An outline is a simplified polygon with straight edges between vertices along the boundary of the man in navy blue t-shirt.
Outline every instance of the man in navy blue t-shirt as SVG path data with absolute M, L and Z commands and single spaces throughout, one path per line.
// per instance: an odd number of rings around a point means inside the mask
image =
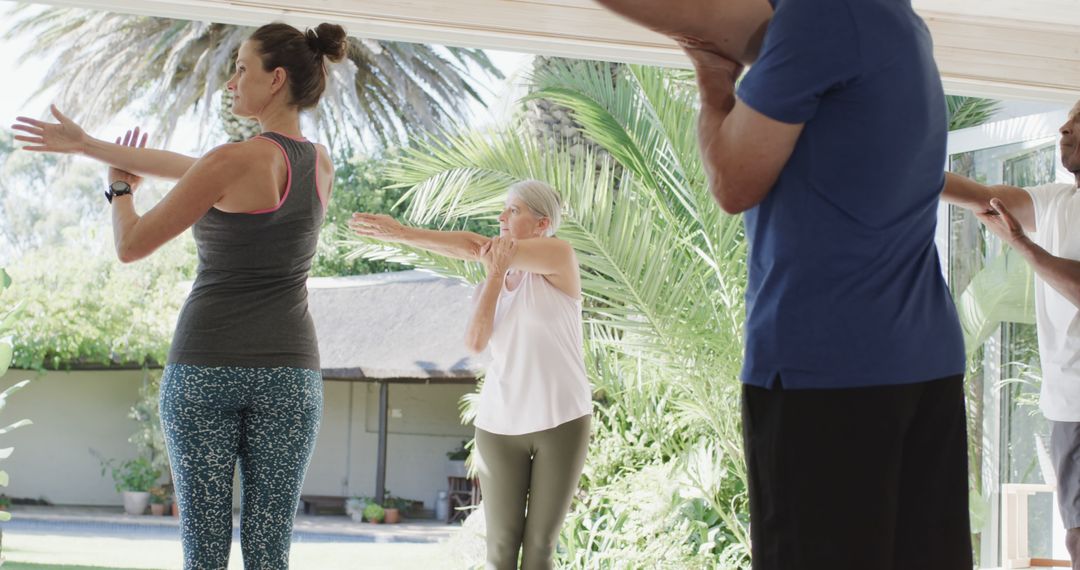
M 741 67 L 709 47 L 723 44 L 722 39 L 678 37 L 696 66 L 702 102 L 698 136 L 712 194 L 727 213 L 743 212 L 750 244 L 743 391 L 744 440 L 749 476 L 753 565 L 755 569 L 968 570 L 972 567 L 969 524 L 962 335 L 934 242 L 937 206 L 944 181 L 947 127 L 946 106 L 928 29 L 907 0 L 772 0 L 774 11 L 759 56 L 735 90 Z

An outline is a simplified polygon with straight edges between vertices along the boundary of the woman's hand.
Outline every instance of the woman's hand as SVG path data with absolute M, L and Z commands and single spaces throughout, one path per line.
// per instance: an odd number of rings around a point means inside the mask
M 17 123 L 12 126 L 12 130 L 28 133 L 28 135 L 16 135 L 13 139 L 32 145 L 23 147 L 24 150 L 32 151 L 80 154 L 84 152 L 88 137 L 85 132 L 80 126 L 60 112 L 55 105 L 50 105 L 51 112 L 60 123 L 49 123 L 22 116 L 16 118 Z
M 353 214 L 349 224 L 350 229 L 358 235 L 386 241 L 400 241 L 406 228 L 391 216 L 380 214 L 371 214 L 358 212 Z
M 113 182 L 122 181 L 128 183 L 132 190 L 135 191 L 142 181 L 142 177 L 115 167 L 110 167 L 108 173 L 108 179 L 110 186 Z M 139 136 L 140 132 L 138 126 L 133 131 L 129 129 L 122 140 L 119 136 L 116 140 L 117 145 L 139 148 L 145 148 L 147 140 L 147 133 L 142 133 L 141 141 Z
M 512 238 L 494 237 L 481 250 L 482 260 L 487 270 L 489 276 L 503 276 L 510 268 L 511 263 L 516 252 L 517 244 Z

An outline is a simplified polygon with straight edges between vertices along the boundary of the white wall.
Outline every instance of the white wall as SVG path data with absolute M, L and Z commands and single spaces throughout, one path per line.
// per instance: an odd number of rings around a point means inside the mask
M 447 486 L 446 452 L 456 448 L 463 439 L 471 439 L 472 426 L 462 426 L 458 419 L 458 402 L 463 395 L 474 390 L 473 385 L 415 385 L 391 384 L 389 388 L 389 433 L 387 443 L 387 473 L 386 486 L 394 495 L 425 502 L 426 508 L 434 508 L 435 494 Z M 374 496 L 375 490 L 378 437 L 378 385 L 365 383 L 326 382 L 324 389 L 324 417 L 304 492 L 310 494 Z
M 462 440 L 472 439 L 474 431 L 472 426 L 461 426 L 458 403 L 462 395 L 476 389 L 474 385 L 391 385 L 389 395 L 390 418 L 389 423 L 387 481 L 386 486 L 395 495 L 424 501 L 426 506 L 433 509 L 437 490 L 447 489 L 447 452 L 460 446 Z M 367 432 L 377 434 L 377 406 L 371 406 L 367 415 Z M 368 399 L 378 402 L 377 390 L 371 386 Z M 374 477 L 374 459 L 370 459 L 367 471 Z M 399 409 L 400 417 L 394 413 Z
M 57 504 L 111 505 L 121 503 L 110 475 L 101 476 L 100 462 L 89 452 L 96 449 L 104 458 L 133 458 L 136 450 L 126 439 L 137 430 L 137 423 L 126 418 L 130 408 L 137 400 L 143 377 L 142 371 L 52 372 L 37 377 L 35 372 L 14 370 L 0 378 L 0 389 L 27 378 L 34 380 L 27 387 L 11 396 L 0 416 L 0 424 L 6 425 L 26 417 L 35 423 L 0 437 L 0 447 L 14 446 L 15 450 L 11 457 L 0 464 L 10 475 L 10 485 L 4 492 L 12 497 L 43 498 Z
M 35 423 L 0 437 L 0 447 L 16 447 L 12 456 L 0 464 L 11 476 L 11 485 L 2 492 L 17 498 L 43 498 L 57 505 L 120 505 L 120 499 L 108 474 L 102 478 L 100 465 L 89 449 L 97 450 L 104 458 L 134 458 L 136 449 L 127 441 L 138 425 L 126 416 L 137 399 L 143 376 L 142 371 L 49 372 L 43 375 L 17 370 L 0 377 L 0 390 L 26 378 L 34 379 L 28 387 L 11 396 L 0 416 L 0 427 L 26 417 Z M 470 385 L 390 385 L 389 400 L 391 412 L 386 487 L 396 495 L 425 502 L 432 509 L 437 491 L 446 487 L 446 452 L 472 436 L 472 428 L 459 425 L 457 410 L 459 397 L 475 388 Z M 342 495 L 374 495 L 376 465 L 378 386 L 368 383 L 325 382 L 324 387 L 324 417 L 303 492 L 307 494 Z

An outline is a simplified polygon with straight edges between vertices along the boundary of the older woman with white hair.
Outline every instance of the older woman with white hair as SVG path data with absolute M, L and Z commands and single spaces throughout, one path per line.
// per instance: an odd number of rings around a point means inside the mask
M 487 269 L 487 279 L 479 286 L 466 337 L 466 345 L 477 353 L 490 346 L 492 359 L 481 391 L 476 427 L 476 445 L 487 527 L 487 570 L 518 569 L 519 551 L 522 569 L 550 569 L 559 531 L 567 513 L 586 459 L 592 404 L 583 357 L 580 275 L 575 253 L 568 243 L 553 236 L 560 222 L 561 200 L 553 188 L 541 182 L 530 180 L 512 185 L 499 218 L 500 236 L 492 239 L 470 232 L 437 231 L 405 226 L 386 215 L 355 213 L 350 226 L 359 235 L 411 245 L 458 259 L 482 261 Z

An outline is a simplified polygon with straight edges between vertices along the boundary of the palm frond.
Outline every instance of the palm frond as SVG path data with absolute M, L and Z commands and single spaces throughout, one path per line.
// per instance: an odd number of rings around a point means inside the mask
M 696 119 L 697 91 L 670 70 L 641 66 L 629 66 L 616 73 L 607 65 L 587 61 L 548 65 L 533 77 L 541 90 L 530 96 L 551 99 L 569 108 L 583 128 L 585 135 L 610 153 L 644 185 L 651 187 L 652 206 L 672 223 L 681 224 L 680 219 L 693 221 L 696 227 L 686 234 L 706 256 L 714 260 L 730 259 L 732 254 L 738 257 L 739 251 L 728 252 L 717 246 L 741 236 L 741 220 L 724 215 L 716 206 L 707 188 L 698 152 L 694 124 Z
M 689 243 L 696 229 L 690 224 L 675 226 L 651 206 L 650 189 L 625 175 L 616 183 L 612 161 L 589 152 L 575 157 L 564 150 L 553 152 L 536 140 L 513 132 L 469 133 L 429 142 L 406 153 L 393 168 L 394 177 L 410 187 L 406 195 L 411 205 L 406 215 L 415 223 L 451 223 L 462 218 L 494 217 L 500 209 L 509 183 L 529 177 L 545 181 L 563 193 L 566 209 L 558 235 L 572 244 L 578 255 L 589 322 L 605 328 L 622 351 L 650 359 L 669 359 L 700 347 L 706 331 L 717 318 L 715 260 L 706 259 Z M 391 245 L 378 251 L 377 256 L 399 247 Z M 371 249 L 361 249 L 357 255 L 376 255 Z
M 1034 324 L 1035 315 L 1034 302 L 1034 279 L 1032 269 L 1014 249 L 1009 248 L 995 258 L 974 277 L 958 299 L 957 308 L 969 355 L 983 345 L 1000 323 L 1007 322 Z
M 986 123 L 1000 108 L 1000 101 L 975 97 L 947 96 L 946 100 L 948 116 L 948 127 L 950 131 L 977 126 Z
M 58 88 L 57 104 L 71 111 L 90 131 L 107 123 L 135 100 L 152 101 L 146 113 L 155 121 L 150 130 L 166 141 L 180 117 L 201 105 L 206 119 L 230 73 L 237 49 L 254 28 L 213 23 L 145 17 L 66 8 L 51 8 L 35 12 L 23 9 L 8 12 L 15 21 L 4 38 L 25 41 L 27 54 L 46 49 L 60 53 L 47 73 L 41 89 Z M 466 99 L 483 100 L 469 82 L 477 74 L 501 78 L 501 74 L 482 50 L 350 39 L 347 54 L 349 65 L 331 65 L 327 97 L 330 109 L 316 111 L 316 123 L 332 140 L 344 137 L 359 144 L 369 140 L 387 146 L 422 137 L 438 128 L 457 124 Z

